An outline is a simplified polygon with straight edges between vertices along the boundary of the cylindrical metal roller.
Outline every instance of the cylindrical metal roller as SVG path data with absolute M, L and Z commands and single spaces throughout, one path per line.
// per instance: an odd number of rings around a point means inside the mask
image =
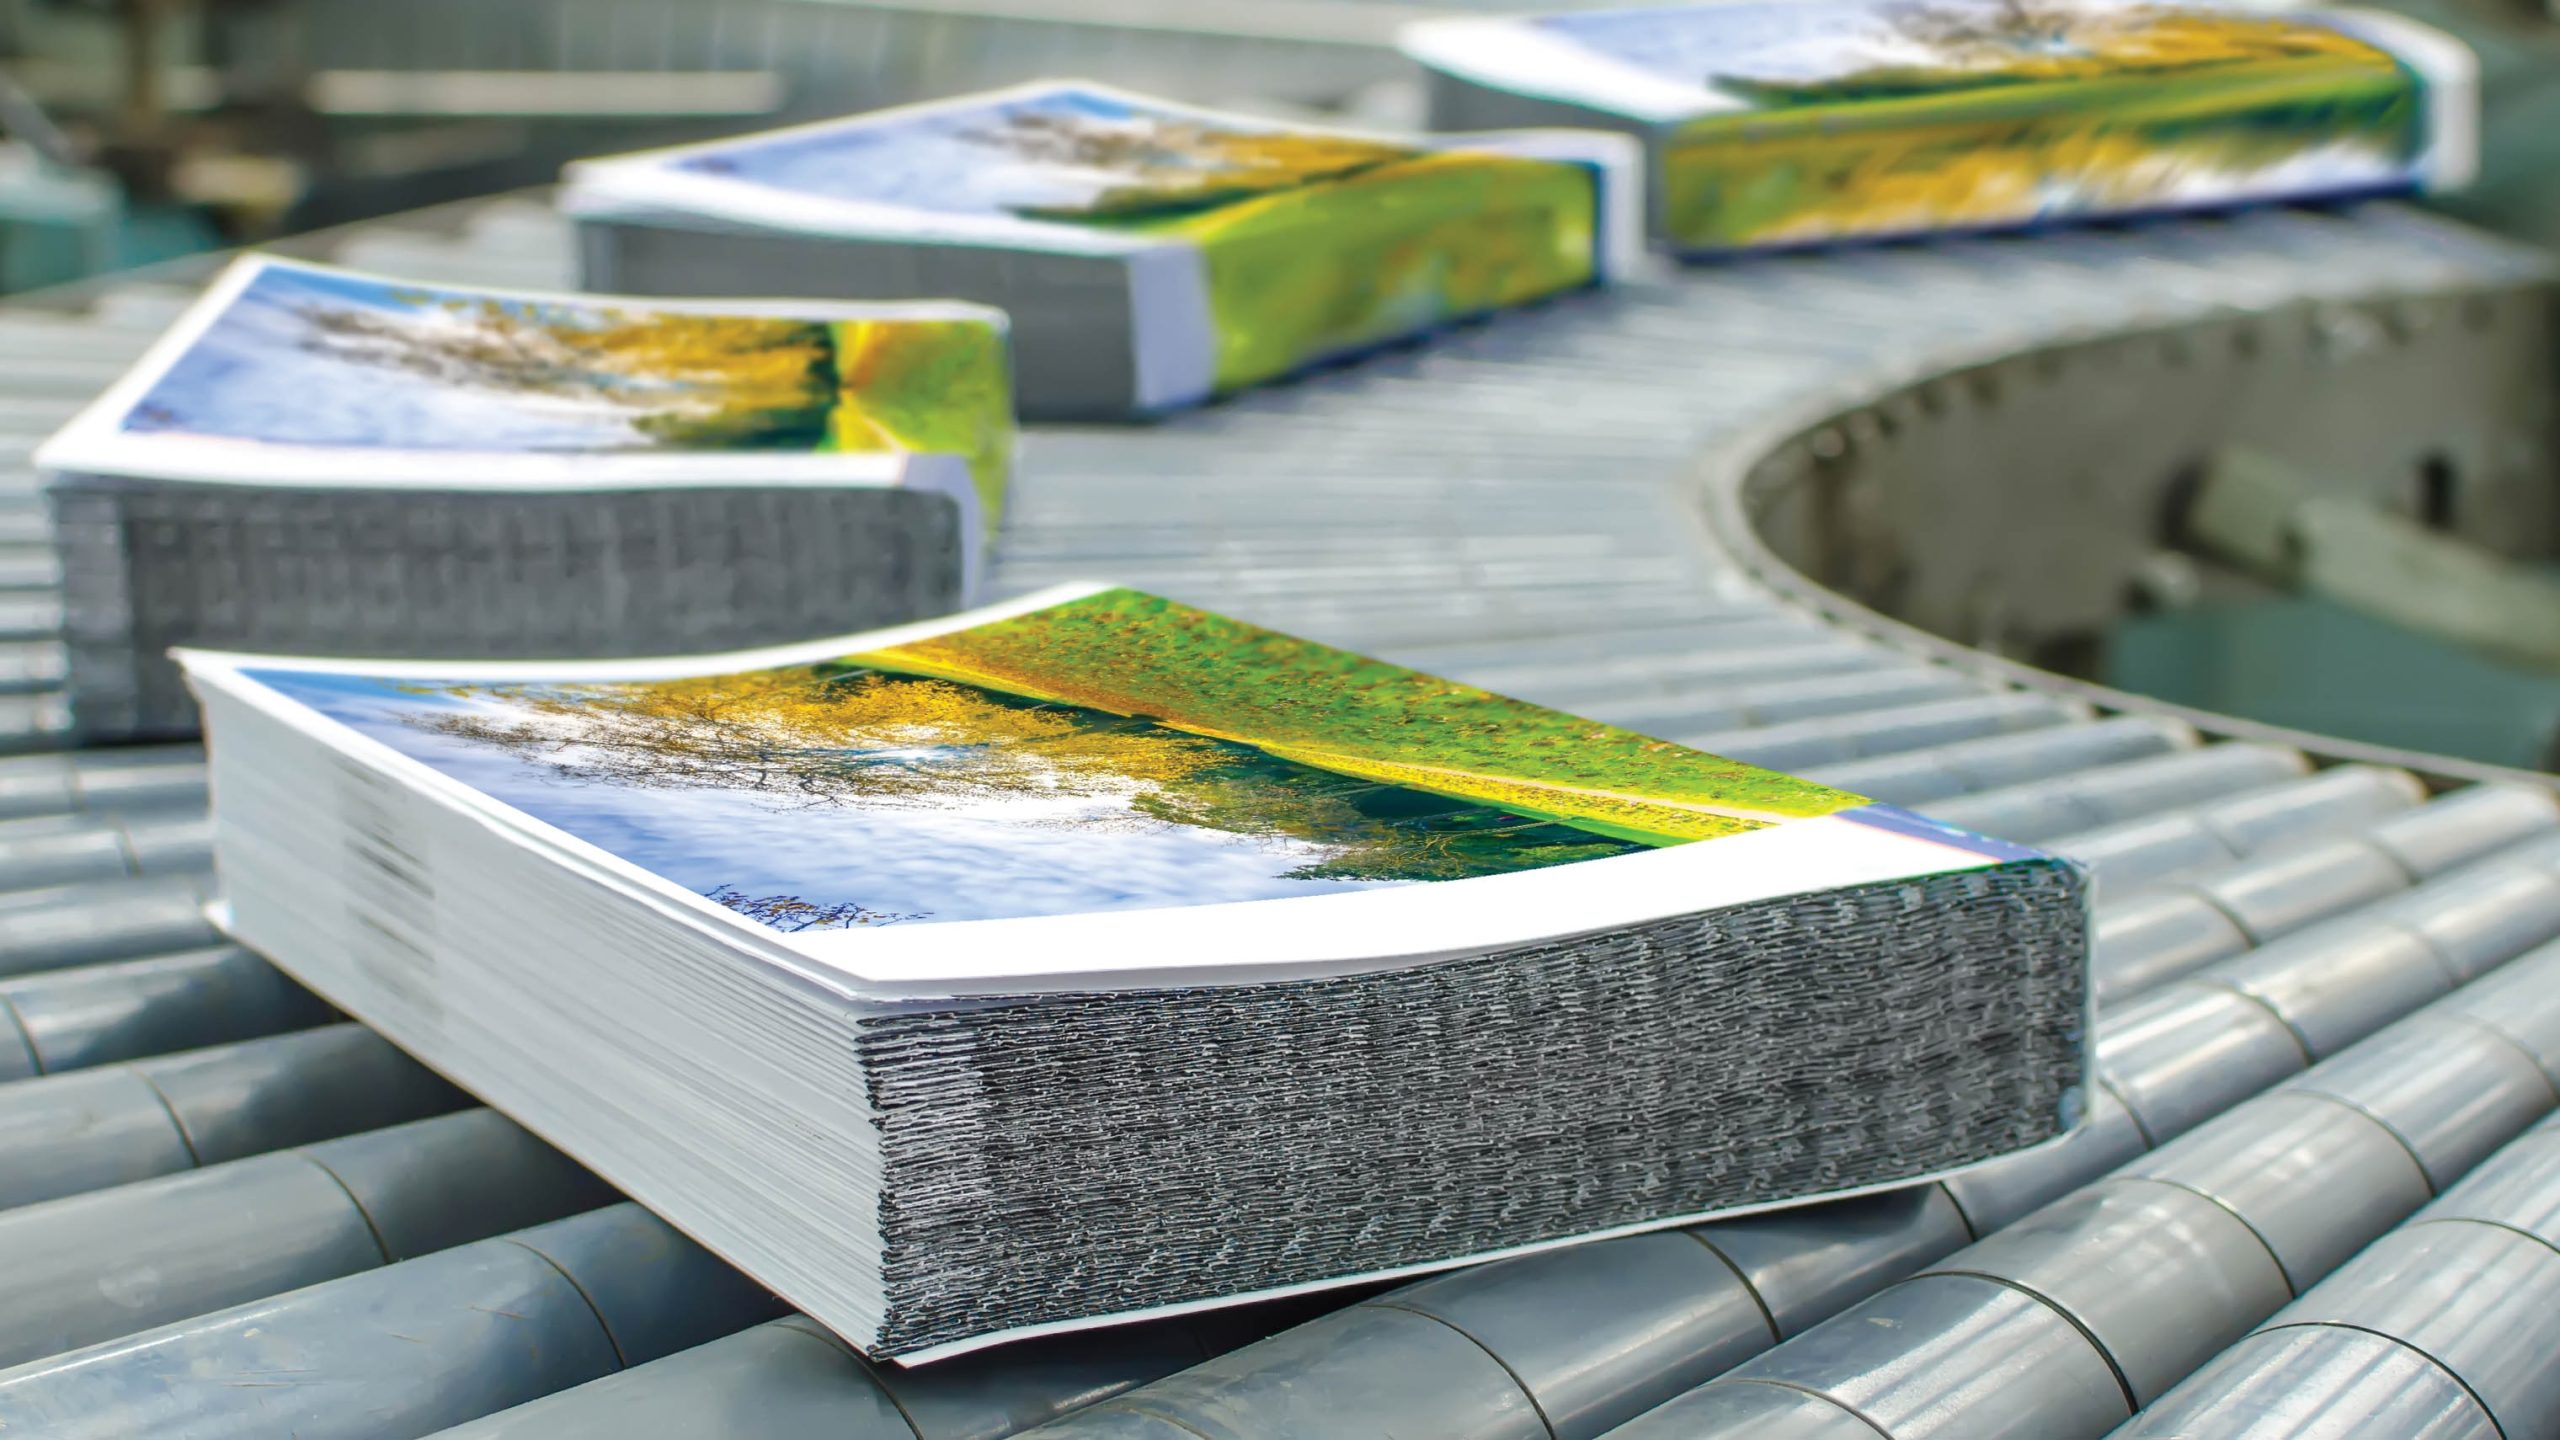
M 2311 1060 L 2334 1054 L 2393 1017 L 2456 989 L 2455 977 L 2430 948 L 2406 932 L 2364 925 L 2351 919 L 2337 926 L 2212 965 L 2160 993 L 2179 994 L 2224 987 L 2261 1005 L 2287 1025 Z
M 2092 926 L 2091 983 L 2095 1002 L 2104 1009 L 2191 973 L 2212 962 L 2245 953 L 2252 943 L 2231 917 L 2203 897 L 2187 891 L 2151 890 L 2120 898 L 2107 897 Z
M 0 891 L 19 891 L 120 879 L 133 874 L 130 855 L 119 829 L 112 822 L 100 823 L 84 816 L 64 814 L 0 821 Z
M 588 1173 L 492 1111 L 473 1109 L 291 1151 L 280 1151 L 0 1213 L 0 1271 L 13 1279 L 0 1301 L 0 1366 L 11 1365 L 607 1204 L 616 1197 Z
M 2282 1019 L 2262 1004 L 2231 989 L 2183 984 L 2138 999 L 2110 1014 L 2098 1033 L 2097 1052 L 2100 1077 L 2124 1104 L 2152 1145 L 2309 1066 L 2310 1058 Z
M 2272 1332 L 2291 1327 L 2348 1327 L 2393 1338 L 2444 1368 L 2478 1399 L 2507 1440 L 2545 1440 L 2560 1433 L 2560 1366 L 2551 1362 L 2549 1327 L 2560 1310 L 2560 1249 L 2505 1225 L 2476 1219 L 2423 1219 L 2380 1239 L 2268 1323 Z
M 1698 1388 L 1608 1433 L 1608 1440 L 1693 1440 L 1697 1436 L 1724 1434 L 1748 1436 L 1753 1440 L 1880 1440 L 1874 1426 L 1823 1397 L 1788 1386 L 1747 1381 L 1736 1381 Z
M 26 892 L 0 897 L 0 977 L 131 958 L 211 945 L 222 940 L 203 912 L 208 889 L 206 876 L 180 876 L 133 879 Z
M 111 815 L 62 815 L 0 821 L 0 891 L 20 891 L 114 880 L 139 875 L 187 875 L 210 869 L 212 834 L 209 816 L 154 817 L 123 820 Z
M 1441 1319 L 1488 1351 L 1531 1397 L 1557 1440 L 1585 1440 L 1717 1375 L 1777 1342 L 1760 1303 L 1727 1261 L 1688 1234 L 1662 1231 L 1453 1272 L 1395 1291 L 1379 1302 Z M 1322 1430 L 1338 1433 L 1361 1422 L 1354 1413 L 1338 1412 Z
M 1044 1437 L 1153 1437 L 1167 1421 L 1187 1440 L 1283 1440 L 1327 1434 L 1464 1435 L 1489 1440 L 1552 1440 L 1551 1432 L 1523 1386 L 1482 1348 L 1446 1321 L 1378 1299 L 1356 1305 L 1024 1433 Z
M 0 1086 L 0 1207 L 23 1205 L 441 1113 L 468 1103 L 461 1093 L 360 1025 L 343 1024 Z
M 2504 1036 L 2456 1017 L 2425 1013 L 2407 1019 L 2340 1056 L 2282 1084 L 2278 1091 L 2317 1095 L 2355 1106 L 2387 1127 L 2408 1147 L 2433 1189 L 2444 1189 L 2560 1102 L 2550 1080 L 2527 1054 Z M 2560 963 L 2535 966 L 2546 984 L 2560 986 Z M 2557 1034 L 2540 1037 L 2547 1043 L 2560 1039 Z
M 859 1359 L 814 1323 L 793 1315 L 436 1433 L 432 1440 L 784 1440 L 917 1440 L 920 1433 Z M 1005 1436 L 1017 1425 L 974 1432 Z
M 2216 876 L 2194 882 L 2191 888 L 2229 915 L 2255 943 L 2261 944 L 2312 922 L 2402 891 L 2413 882 L 2408 872 L 2374 846 L 2357 838 L 2343 838 L 2255 859 Z
M 1790 626 L 1738 626 L 1711 647 L 1680 655 L 1585 655 L 1559 663 L 1553 659 L 1470 665 L 1450 678 L 1488 690 L 1569 711 L 1622 698 L 1645 698 L 1669 692 L 1694 693 L 1739 684 L 1852 670 L 1881 663 L 1900 664 L 1899 656 L 1873 645 Z
M 2088 1120 L 2062 1141 L 1970 1168 L 1944 1181 L 1941 1188 L 1959 1208 L 1971 1235 L 1985 1235 L 2016 1221 L 2062 1194 L 2141 1155 L 2150 1143 L 2120 1099 L 2102 1084 L 2095 1089 Z
M 61 689 L 68 673 L 67 651 L 60 642 L 47 640 L 0 641 L 0 693 L 33 694 Z M 0 543 L 5 543 L 7 528 L 0 524 Z
M 2519 784 L 2486 784 L 2469 787 L 2374 827 L 2370 834 L 2374 842 L 2417 875 L 2434 875 L 2484 853 L 2560 827 L 2560 798 L 2545 788 Z
M 1964 1214 L 1939 1186 L 1920 1186 L 1889 1193 L 1708 1223 L 1692 1231 L 1734 1267 L 1782 1340 L 1919 1269 L 1971 1239 Z
M 31 974 L 0 982 L 0 1015 L 14 1016 L 24 1035 L 32 1072 L 59 1073 L 130 1059 L 318 1026 L 336 1017 L 332 1008 L 262 959 L 234 945 L 220 945 L 154 957 Z M 0 1079 L 19 1078 L 9 1072 L 5 1047 L 0 1047 Z
M 1931 701 L 1978 697 L 1982 684 L 1956 671 L 1938 666 L 1906 664 L 1825 676 L 1739 687 L 1728 693 L 1740 709 L 1744 725 L 1759 726 L 1894 707 L 1906 707 Z
M 2184 1187 L 2157 1180 L 2117 1176 L 2072 1193 L 1948 1258 L 1912 1285 L 1942 1274 L 1977 1276 L 2002 1282 L 2035 1296 L 2084 1332 L 2109 1360 L 2136 1406 L 2147 1404 L 2292 1298 L 2282 1270 L 2252 1230 L 2230 1211 Z M 2058 1419 L 2041 1434 L 2049 1439 L 2102 1433 L 2102 1429 L 2065 1429 Z M 1915 1353 L 1929 1342 L 1917 1334 L 1908 1338 Z
M 2164 754 L 1962 797 L 1932 807 L 1936 818 L 1979 832 L 2031 843 L 2273 783 L 2305 773 L 2310 763 L 2297 751 L 2281 746 L 2235 742 Z
M 2358 919 L 2407 930 L 2433 950 L 2459 980 L 2468 980 L 2518 952 L 2560 933 L 2560 871 L 2510 861 L 2454 871 L 2420 889 L 2377 905 Z
M 2343 826 L 2357 826 L 2412 807 L 2424 796 L 2421 786 L 2405 772 L 2368 766 L 2342 766 L 2225 799 L 2056 838 L 2050 847 L 2091 867 L 2105 887 L 2117 894 L 2272 849 L 2305 843 Z
M 2090 767 L 2146 757 L 2195 743 L 2192 729 L 2179 723 L 2146 717 L 2118 716 L 2079 725 L 2005 734 L 1811 768 L 1805 777 L 1892 804 L 1921 807 L 1950 796 L 2035 780 Z
M 2245 1218 L 2281 1267 L 2291 1294 L 2308 1288 L 2370 1239 L 2425 1204 L 2433 1190 L 2413 1155 L 2387 1127 L 2359 1109 L 2322 1095 L 2278 1090 L 2228 1112 L 2124 1166 L 2119 1173 L 2178 1183 Z
M 63 1440 L 115 1440 L 146 1434 L 164 1440 L 249 1440 L 288 1434 L 303 1440 L 399 1440 L 428 1433 L 728 1334 L 779 1312 L 771 1297 L 638 1207 L 623 1204 L 353 1275 L 0 1371 L 0 1425 Z
M 2237 853 L 2205 824 L 2196 810 L 2185 810 L 2133 820 L 2055 838 L 2045 847 L 2079 862 L 2090 871 L 2102 895 L 2113 897 L 2128 894 L 2159 881 L 2237 859 Z
M 1121 1325 L 1007 1344 L 913 1368 L 867 1364 L 804 1315 L 784 1318 L 442 1433 L 435 1440 L 682 1440 L 715 1435 L 750 1440 L 993 1440 L 1085 1407 L 1270 1333 L 1340 1299 L 1339 1295 L 1233 1306 L 1176 1319 Z M 810 1350 L 814 1340 L 833 1355 Z
M 1832 717 L 1687 737 L 1693 747 L 1768 768 L 1797 772 L 1851 758 L 1911 751 L 1959 740 L 2060 726 L 2076 713 L 2063 703 L 2043 697 L 2014 693 L 2000 693 L 1903 706 L 1880 712 Z
M 1756 1383 L 1794 1388 L 1825 1397 L 1868 1420 L 1890 1440 L 2050 1440 L 2062 1434 L 2102 1434 L 2132 1413 L 2122 1382 L 2089 1338 L 2050 1307 L 2015 1287 L 1975 1276 L 1933 1273 L 1891 1288 L 1745 1364 L 1706 1389 Z M 1747 1415 L 1730 1431 L 1690 1430 L 1686 1440 L 1740 1440 L 1757 1435 Z
M 2259 1332 L 2239 1342 L 2164 1399 L 2112 1433 L 2111 1440 L 2417 1440 L 2508 1440 L 2463 1383 L 2417 1352 L 2388 1338 L 2351 1329 L 2318 1325 Z
M 208 794 L 203 749 L 191 744 L 153 747 L 121 748 L 77 754 L 72 759 L 76 808 L 96 813 L 134 813 L 202 807 Z
M 2406 771 L 2370 765 L 2340 765 L 2292 783 L 2268 788 L 2199 807 L 2198 818 L 2236 854 L 2253 854 L 2335 826 L 2366 824 L 2411 809 L 2427 797 L 2423 786 Z

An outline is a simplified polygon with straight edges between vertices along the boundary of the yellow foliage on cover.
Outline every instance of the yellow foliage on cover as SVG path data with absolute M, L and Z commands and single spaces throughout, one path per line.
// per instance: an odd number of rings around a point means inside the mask
M 1288 636 L 1131 590 L 1113 590 L 1045 609 L 845 659 L 848 663 L 945 679 L 1155 722 L 1327 770 L 1558 819 L 1596 832 L 1658 845 L 1703 839 L 1855 807 L 1861 797 Z

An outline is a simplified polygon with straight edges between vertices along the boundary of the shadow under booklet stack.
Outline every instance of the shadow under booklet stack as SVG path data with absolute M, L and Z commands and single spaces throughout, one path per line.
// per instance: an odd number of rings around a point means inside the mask
M 1003 316 L 971 305 L 631 301 L 451 288 L 252 256 L 236 262 L 132 371 L 38 451 L 61 553 L 72 723 L 90 741 L 193 734 L 197 717 L 166 650 L 188 644 L 304 655 L 431 657 L 658 654 L 776 643 L 945 612 L 971 601 L 974 574 L 1006 489 L 1013 425 Z
M 2076 1124 L 2087 1078 L 2086 885 L 2076 866 L 1836 791 L 1119 589 L 1071 588 L 940 621 L 788 649 L 651 661 L 406 664 L 180 654 L 205 705 L 227 926 L 239 940 L 564 1149 L 870 1354 L 919 1361 L 1033 1333 L 1416 1271 L 1583 1238 L 1914 1181 L 2057 1138 Z

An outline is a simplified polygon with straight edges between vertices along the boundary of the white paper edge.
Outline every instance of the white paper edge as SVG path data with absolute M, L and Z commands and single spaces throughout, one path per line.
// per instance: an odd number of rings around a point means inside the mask
M 2417 71 L 2425 85 L 2422 98 L 2426 143 L 2414 165 L 2421 188 L 2434 193 L 2460 188 L 2477 178 L 2480 158 L 2481 102 L 2478 60 L 2464 43 L 2439 29 L 2391 12 L 2345 8 L 2315 10 L 2310 17 L 2385 49 Z
M 261 274 L 273 270 L 339 275 L 508 300 L 681 313 L 768 315 L 816 320 L 901 319 L 977 319 L 1009 333 L 1010 321 L 1001 310 L 956 301 L 866 302 L 775 300 L 678 300 L 476 286 L 420 281 L 251 253 L 234 260 L 129 369 L 34 452 L 31 464 L 41 474 L 68 474 L 261 486 L 383 488 L 450 487 L 458 491 L 546 491 L 621 488 L 917 487 L 947 492 L 933 465 L 912 465 L 936 452 L 854 451 L 802 454 L 712 451 L 603 453 L 446 450 L 299 445 L 171 433 L 136 435 L 119 430 L 119 422 Z M 964 504 L 973 541 L 982 539 L 974 490 Z
M 1398 30 L 1396 46 L 1407 57 L 1428 68 L 1493 88 L 1578 105 L 1651 123 L 1670 123 L 1742 105 L 1702 84 L 1683 84 L 1613 59 L 1523 18 L 1457 18 L 1416 21 Z
M 1196 245 L 1164 246 L 1130 257 L 1127 290 L 1133 369 L 1133 410 L 1145 413 L 1180 409 L 1205 401 L 1215 392 L 1217 329 L 1209 293 L 1206 257 Z
M 780 937 L 683 887 L 487 795 L 244 676 L 247 668 L 424 678 L 596 680 L 669 678 L 800 663 L 906 643 L 1055 605 L 1115 587 L 1077 584 L 1054 588 L 964 614 L 874 632 L 723 655 L 574 663 L 320 660 L 175 650 L 191 684 L 219 690 L 483 823 L 497 837 L 698 921 L 721 926 L 743 951 L 773 959 L 776 951 L 841 975 L 847 998 L 880 1002 L 1039 990 L 1211 984 L 1362 973 L 1824 889 L 1981 868 L 2000 862 L 1980 852 L 1832 816 L 1797 819 L 1734 836 L 1511 874 L 1359 892 L 1109 912 L 1007 918 Z

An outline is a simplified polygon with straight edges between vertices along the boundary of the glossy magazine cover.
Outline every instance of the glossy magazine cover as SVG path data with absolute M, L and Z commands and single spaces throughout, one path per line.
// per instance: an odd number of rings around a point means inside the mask
M 2062 863 L 1811 783 L 1269 631 L 1130 589 L 1071 588 L 946 621 L 775 651 L 645 662 L 478 665 L 185 657 L 195 679 L 320 730 L 510 829 L 591 854 L 630 882 L 890 988 L 1182 969 L 1226 976 L 1444 952 L 1866 882 L 2012 863 Z
M 446 489 L 675 485 L 905 485 L 947 492 L 970 525 L 991 536 L 1006 492 L 1014 437 L 1004 317 L 996 311 L 954 304 L 856 305 L 801 301 L 700 303 L 489 290 L 405 281 L 257 255 L 238 260 L 139 364 L 36 454 L 46 472 L 260 485 L 393 486 Z
M 2367 194 L 2462 184 L 2474 166 L 2475 64 L 2455 40 L 2396 16 L 2347 10 L 2262 11 L 2129 0 L 1816 0 L 1812 3 L 1709 4 L 1415 26 L 1405 48 L 1432 68 L 1485 87 L 1582 106 L 1645 124 L 1657 172 L 1659 230 L 1677 249 L 1706 252 L 1924 232 L 2005 228 L 2071 217 L 2212 208 L 2253 201 Z
M 1203 374 L 1185 378 L 1186 398 L 1244 385 L 1440 324 L 1592 284 L 1615 272 L 1636 229 L 1633 186 L 1609 180 L 1634 159 L 1613 137 L 1546 135 L 1402 138 L 1223 114 L 1080 82 L 1042 82 L 1000 92 L 899 108 L 754 136 L 570 166 L 562 203 L 574 215 L 686 213 L 717 221 L 818 234 L 1132 257 L 1198 293 L 1155 297 L 1161 311 L 1204 315 Z

